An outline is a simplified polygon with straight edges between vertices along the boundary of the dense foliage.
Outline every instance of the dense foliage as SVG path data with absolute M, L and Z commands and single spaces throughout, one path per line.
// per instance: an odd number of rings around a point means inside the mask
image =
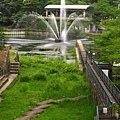
M 115 18 L 120 17 L 120 13 L 119 15 L 120 11 L 120 8 L 118 9 L 120 2 L 120 0 L 113 0 L 115 1 L 111 0 L 98 0 L 98 2 L 96 3 L 94 3 L 94 15 L 93 16 L 94 20 L 92 21 L 97 22 L 99 22 L 103 20 L 111 18 L 109 19 L 111 19 Z
M 105 20 L 101 22 L 100 26 L 104 27 L 106 30 L 107 31 L 101 34 L 97 34 L 94 39 L 95 44 L 94 45 L 95 48 L 98 48 L 94 51 L 96 51 L 96 56 L 97 60 L 101 61 L 99 62 L 110 63 L 113 67 L 113 74 L 112 72 L 113 77 L 112 79 L 114 80 L 114 84 L 116 84 L 120 89 L 119 85 L 120 87 L 120 80 L 119 82 L 120 76 L 119 77 L 120 73 L 120 19 L 118 18 L 116 19 L 111 19 Z
M 101 56 L 99 59 L 101 61 L 107 62 L 111 62 L 120 63 L 120 48 L 119 50 L 120 46 L 120 27 L 119 29 L 120 23 L 120 19 L 113 19 L 115 20 L 108 19 L 110 20 L 106 20 L 102 21 L 100 25 L 103 27 L 105 27 L 106 30 L 107 31 L 102 34 L 96 35 L 95 40 L 95 45 L 97 45 L 97 48 L 100 48 L 98 52 L 102 55 Z

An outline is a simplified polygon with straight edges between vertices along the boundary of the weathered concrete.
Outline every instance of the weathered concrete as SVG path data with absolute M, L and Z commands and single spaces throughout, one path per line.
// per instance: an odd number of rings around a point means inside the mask
M 7 78 L 8 79 L 4 85 L 0 88 L 0 93 L 1 95 L 3 91 L 7 89 L 7 88 L 13 81 L 18 75 L 19 74 L 10 74 Z M 6 78 L 7 77 L 3 78 L 3 80 L 6 79 Z

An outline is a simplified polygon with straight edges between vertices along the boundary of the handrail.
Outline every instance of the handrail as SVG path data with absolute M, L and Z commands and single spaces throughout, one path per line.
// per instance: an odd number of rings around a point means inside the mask
M 109 78 L 109 77 L 106 76 L 106 75 L 97 64 L 93 61 L 92 62 L 92 66 L 99 76 L 100 77 L 102 81 L 110 92 L 118 104 L 120 104 L 120 90 L 114 85 L 110 85 L 111 81 L 112 82 Z M 88 54 L 85 53 L 84 49 L 81 49 L 84 51 L 80 51 L 81 60 L 83 64 L 87 64 L 87 62 L 88 60 L 91 64 L 91 61 Z
M 109 106 L 113 105 L 112 104 L 112 101 L 111 100 L 107 94 L 103 87 L 99 81 L 93 70 L 88 62 L 86 62 L 87 69 L 89 70 L 94 80 L 94 81 L 96 84 L 103 98 L 105 104 Z
M 109 77 L 107 77 L 105 73 L 102 70 L 94 61 L 95 60 L 91 60 L 89 54 L 88 55 L 84 48 L 81 41 L 76 42 L 78 43 L 78 51 L 81 61 L 83 65 L 87 70 L 88 71 L 89 71 L 93 79 L 93 80 L 97 87 L 101 96 L 103 99 L 104 104 L 101 106 L 97 106 L 97 111 L 96 120 L 99 120 L 101 117 L 102 116 L 106 115 L 100 111 L 103 111 L 104 106 L 105 107 L 107 107 L 108 113 L 107 112 L 108 117 L 112 118 L 113 112 L 110 106 L 115 103 L 116 103 L 120 104 L 120 90 L 114 85 L 110 85 L 111 81 L 112 82 Z
M 112 82 L 109 78 L 109 77 L 106 76 L 106 75 L 101 69 L 94 61 L 93 63 L 93 67 L 94 69 L 97 73 L 101 79 L 102 81 L 108 89 L 113 96 L 114 98 L 117 102 L 118 103 L 120 104 L 120 90 L 114 85 L 109 84 Z
M 10 62 L 9 51 L 9 47 L 6 52 L 6 59 L 4 61 L 4 66 L 5 66 L 4 70 L 4 74 L 7 74 L 5 73 L 9 72 Z

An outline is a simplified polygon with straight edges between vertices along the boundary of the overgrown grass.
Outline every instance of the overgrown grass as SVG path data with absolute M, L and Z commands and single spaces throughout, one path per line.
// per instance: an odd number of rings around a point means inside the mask
M 84 74 L 79 70 L 78 65 L 77 63 L 73 63 L 67 64 L 64 60 L 60 59 L 45 59 L 38 56 L 31 57 L 21 56 L 20 57 L 21 67 L 20 74 L 15 85 L 8 88 L 2 95 L 4 99 L 0 104 L 0 119 L 3 120 L 13 120 L 14 118 L 22 116 L 22 112 L 28 111 L 29 107 L 34 107 L 36 103 L 40 102 L 47 99 L 58 99 L 63 97 L 75 97 L 79 95 L 87 95 L 90 97 L 74 102 L 64 102 L 59 104 L 53 105 L 49 108 L 48 108 L 46 112 L 36 118 L 32 118 L 35 120 L 35 119 L 40 120 L 38 119 L 45 120 L 93 120 L 93 118 L 95 114 L 95 104 L 92 100 L 91 98 L 91 94 L 86 80 Z

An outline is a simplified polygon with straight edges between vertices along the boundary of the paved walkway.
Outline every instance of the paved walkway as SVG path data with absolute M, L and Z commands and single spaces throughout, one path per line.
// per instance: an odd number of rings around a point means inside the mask
M 0 93 L 1 95 L 3 91 L 6 90 L 6 89 L 13 81 L 18 75 L 19 74 L 11 74 L 7 77 L 8 79 L 8 80 L 0 89 Z M 5 77 L 4 79 L 6 79 Z

